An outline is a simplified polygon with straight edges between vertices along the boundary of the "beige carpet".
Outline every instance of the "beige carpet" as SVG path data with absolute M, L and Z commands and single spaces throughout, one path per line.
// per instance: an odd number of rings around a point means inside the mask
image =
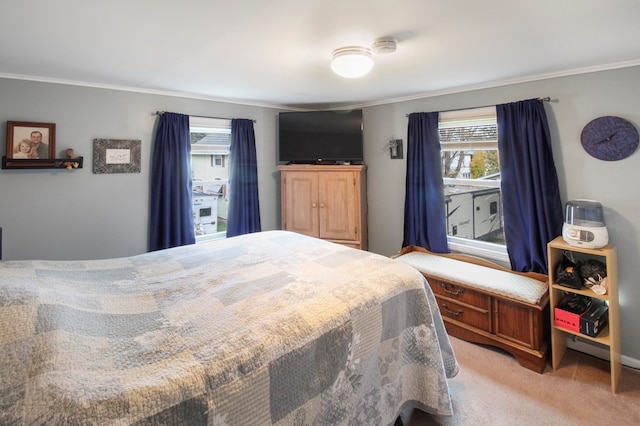
M 485 346 L 470 343 L 450 337 L 460 365 L 460 373 L 449 381 L 454 413 L 452 417 L 432 416 L 417 410 L 408 410 L 402 415 L 404 426 L 435 425 L 613 425 L 619 426 L 640 424 L 640 372 L 624 367 L 616 395 L 611 392 L 608 362 L 569 349 L 559 368 L 554 371 L 549 364 L 543 374 L 535 373 L 520 366 L 514 358 L 502 351 Z

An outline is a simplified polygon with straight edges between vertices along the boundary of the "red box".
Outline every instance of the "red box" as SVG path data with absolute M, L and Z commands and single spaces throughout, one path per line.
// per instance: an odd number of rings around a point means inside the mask
M 580 329 L 581 317 L 585 313 L 578 314 L 563 310 L 561 308 L 555 307 L 554 310 L 554 325 L 580 334 Z
M 574 293 L 566 293 L 558 305 L 554 309 L 554 325 L 576 333 L 580 333 L 581 318 L 589 309 L 593 301 L 591 297 L 581 295 Z

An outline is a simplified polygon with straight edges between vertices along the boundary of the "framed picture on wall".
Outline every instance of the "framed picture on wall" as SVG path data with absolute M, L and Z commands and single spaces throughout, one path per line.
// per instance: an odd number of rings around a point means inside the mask
M 55 123 L 46 123 L 7 121 L 6 158 L 15 160 L 17 159 L 23 160 L 33 159 L 31 160 L 55 159 Z
M 97 174 L 120 173 L 140 173 L 141 169 L 141 140 L 107 139 L 94 139 L 93 163 L 93 173 Z

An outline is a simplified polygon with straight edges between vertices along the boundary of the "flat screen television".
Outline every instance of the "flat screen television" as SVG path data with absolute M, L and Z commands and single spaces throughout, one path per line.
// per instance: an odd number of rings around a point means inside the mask
M 278 158 L 280 162 L 297 163 L 331 163 L 340 162 L 361 163 L 363 159 L 362 110 L 352 110 L 348 111 L 283 112 L 279 114 L 279 129 Z

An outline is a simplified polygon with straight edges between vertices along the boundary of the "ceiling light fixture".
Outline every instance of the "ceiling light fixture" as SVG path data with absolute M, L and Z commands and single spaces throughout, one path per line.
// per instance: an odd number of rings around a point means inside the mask
M 333 59 L 331 63 L 331 69 L 338 75 L 345 78 L 356 78 L 361 77 L 370 72 L 373 67 L 374 62 L 371 56 L 371 52 L 369 48 L 354 46 L 350 46 L 337 49 L 333 51 Z

